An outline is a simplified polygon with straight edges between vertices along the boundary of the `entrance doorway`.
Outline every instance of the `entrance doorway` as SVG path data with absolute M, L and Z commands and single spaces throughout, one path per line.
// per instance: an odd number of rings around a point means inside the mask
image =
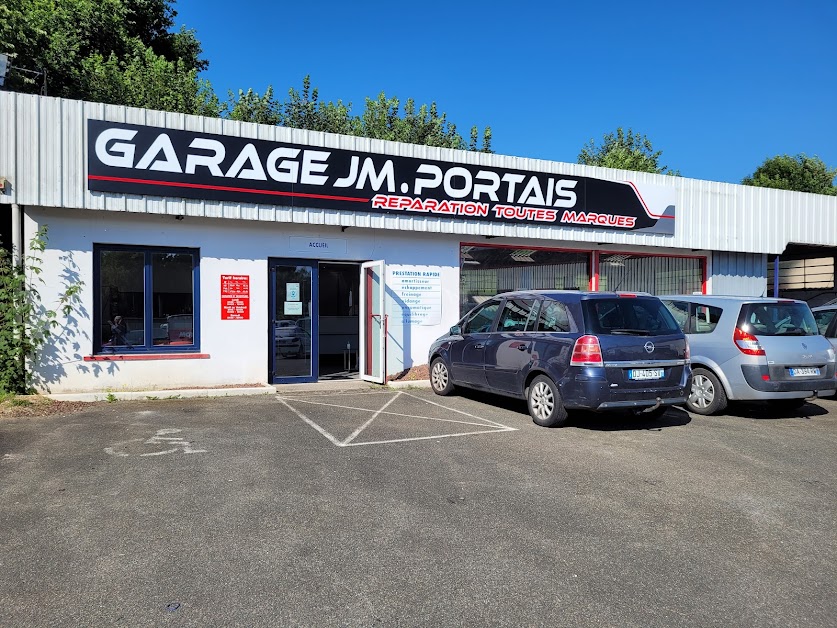
M 360 332 L 359 323 L 360 304 L 359 299 L 360 275 L 360 263 L 328 262 L 319 262 L 319 379 L 335 379 L 358 378 L 358 357 Z
M 316 381 L 318 374 L 318 319 L 316 307 L 319 301 L 318 263 L 313 260 L 269 260 L 270 322 L 270 369 L 274 383 L 306 382 Z
M 269 369 L 272 383 L 291 383 L 314 382 L 320 379 L 362 379 L 383 383 L 386 320 L 384 313 L 383 261 L 362 263 L 293 259 L 269 259 L 269 287 L 270 327 L 268 337 L 270 350 Z

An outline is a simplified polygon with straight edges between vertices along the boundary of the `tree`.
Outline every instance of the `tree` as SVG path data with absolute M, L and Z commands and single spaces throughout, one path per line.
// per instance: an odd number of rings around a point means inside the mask
M 771 188 L 837 196 L 837 188 L 834 184 L 834 180 L 837 175 L 837 169 L 831 169 L 818 157 L 808 157 L 802 153 L 795 156 L 784 155 L 766 159 L 762 165 L 758 167 L 754 173 L 741 181 L 743 185 Z
M 14 66 L 45 72 L 49 95 L 208 115 L 218 115 L 218 105 L 207 83 L 198 80 L 198 73 L 207 67 L 207 61 L 200 58 L 201 48 L 193 30 L 172 31 L 176 14 L 172 6 L 174 0 L 7 0 L 0 7 L 0 52 L 9 53 Z M 40 81 L 29 75 L 11 70 L 7 82 L 9 90 L 33 93 L 39 91 Z
M 455 149 L 490 152 L 491 132 L 490 127 L 484 130 L 482 150 L 477 147 L 479 132 L 477 126 L 471 129 L 470 143 L 467 143 L 457 131 L 456 125 L 448 122 L 445 113 L 439 113 L 435 102 L 429 105 L 421 105 L 417 111 L 414 99 L 409 99 L 405 102 L 402 116 L 398 97 L 388 98 L 382 91 L 376 99 L 367 98 L 365 111 L 358 120 L 359 125 L 354 134 L 366 137 Z
M 237 95 L 229 91 L 229 98 L 224 108 L 224 116 L 233 120 L 260 124 L 277 125 L 282 123 L 282 105 L 273 98 L 273 87 L 269 85 L 264 95 L 260 95 L 251 88 L 246 91 L 239 90 Z
M 364 113 L 358 116 L 351 115 L 352 103 L 344 104 L 343 100 L 325 102 L 320 100 L 318 88 L 312 88 L 310 77 L 305 75 L 301 91 L 291 88 L 287 100 L 283 103 L 275 101 L 272 86 L 261 96 L 252 90 L 239 90 L 237 95 L 231 93 L 225 108 L 225 115 L 236 120 L 272 124 L 295 128 L 442 147 L 491 153 L 491 130 L 488 126 L 483 132 L 481 147 L 479 130 L 476 126 L 472 128 L 468 144 L 457 131 L 456 125 L 448 122 L 445 113 L 439 114 L 436 103 L 416 107 L 414 99 L 407 99 L 402 112 L 399 98 L 386 96 L 382 91 L 376 99 L 366 98 Z
M 318 88 L 311 89 L 310 76 L 306 75 L 303 80 L 303 87 L 301 93 L 292 87 L 289 91 L 289 97 L 282 106 L 282 125 L 295 128 L 353 135 L 359 135 L 355 132 L 356 124 L 351 114 L 352 104 L 344 105 L 342 101 L 324 103 L 320 101 Z
M 65 319 L 76 312 L 80 304 L 80 293 L 84 283 L 74 278 L 74 273 L 62 273 L 63 289 L 59 296 L 56 309 L 49 309 L 43 304 L 38 287 L 46 284 L 42 276 L 42 262 L 47 243 L 47 227 L 42 225 L 30 242 L 28 253 L 22 263 L 14 261 L 13 255 L 0 248 L 0 394 L 7 393 L 23 394 L 31 392 L 37 377 L 31 367 L 39 363 L 46 342 L 60 325 L 58 309 Z
M 680 171 L 672 171 L 666 166 L 660 166 L 659 161 L 663 151 L 654 151 L 650 140 L 644 135 L 636 134 L 629 128 L 626 133 L 620 126 L 615 133 L 609 133 L 604 136 L 601 146 L 597 146 L 592 139 L 582 149 L 578 157 L 577 163 L 587 165 L 678 176 Z

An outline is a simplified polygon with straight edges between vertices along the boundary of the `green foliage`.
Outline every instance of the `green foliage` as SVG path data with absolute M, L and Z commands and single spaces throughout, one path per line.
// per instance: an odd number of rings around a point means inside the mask
M 237 96 L 229 91 L 229 100 L 225 107 L 225 115 L 230 119 L 239 121 L 273 125 L 280 125 L 282 121 L 281 105 L 273 98 L 273 89 L 270 85 L 262 97 L 251 88 L 246 92 L 239 90 Z
M 323 102 L 319 100 L 319 93 L 317 88 L 311 88 L 310 76 L 305 76 L 303 80 L 303 87 L 301 93 L 292 87 L 289 91 L 289 98 L 281 105 L 282 117 L 281 125 L 295 128 L 353 135 L 357 135 L 355 118 L 350 115 L 352 104 L 344 105 L 342 101 L 332 102 Z
M 52 332 L 59 325 L 57 309 L 65 318 L 72 313 L 79 302 L 79 295 L 83 284 L 79 282 L 66 285 L 59 298 L 56 310 L 50 310 L 43 306 L 38 288 L 46 284 L 42 275 L 42 258 L 47 242 L 47 227 L 43 226 L 29 243 L 29 251 L 22 264 L 15 264 L 11 255 L 4 249 L 0 249 L 0 392 L 23 394 L 32 391 L 29 382 L 32 378 L 29 369 L 32 364 L 36 364 L 41 351 Z
M 650 140 L 644 135 L 636 134 L 629 128 L 626 133 L 620 126 L 615 133 L 609 133 L 604 136 L 601 146 L 597 146 L 592 139 L 582 149 L 578 157 L 577 163 L 587 165 L 678 176 L 680 171 L 672 171 L 666 166 L 660 166 L 659 161 L 663 151 L 654 151 Z
M 46 71 L 49 95 L 207 115 L 218 115 L 218 104 L 206 83 L 198 80 L 197 75 L 208 63 L 200 58 L 201 48 L 194 31 L 183 29 L 172 33 L 176 12 L 172 9 L 173 0 L 6 0 L 0 7 L 0 51 L 11 53 L 13 65 L 31 70 Z M 12 70 L 6 82 L 9 90 L 37 93 L 42 79 Z
M 312 89 L 310 77 L 305 76 L 301 90 L 290 89 L 286 102 L 276 101 L 272 86 L 261 96 L 251 89 L 246 92 L 239 90 L 238 95 L 230 93 L 224 112 L 231 119 L 258 123 L 273 124 L 295 128 L 442 147 L 491 153 L 491 129 L 486 127 L 481 138 L 477 127 L 472 127 L 468 144 L 457 131 L 456 125 L 448 122 L 445 114 L 438 112 L 436 103 L 417 107 L 413 99 L 405 101 L 402 114 L 401 101 L 394 97 L 389 98 L 382 92 L 376 99 L 366 98 L 364 113 L 358 116 L 351 115 L 352 103 L 320 101 L 317 87 Z
M 119 58 L 113 53 L 106 59 L 97 53 L 83 61 L 86 98 L 99 102 L 114 103 L 130 106 L 216 117 L 220 114 L 220 104 L 207 81 L 198 79 L 197 70 L 187 68 L 183 60 L 171 61 L 154 53 L 151 49 L 138 47 L 134 56 Z
M 751 175 L 742 179 L 742 184 L 746 185 L 804 192 L 836 196 L 837 192 L 834 182 L 837 170 L 828 168 L 824 162 L 816 156 L 808 157 L 803 154 L 794 156 L 784 155 L 766 159 L 764 163 Z

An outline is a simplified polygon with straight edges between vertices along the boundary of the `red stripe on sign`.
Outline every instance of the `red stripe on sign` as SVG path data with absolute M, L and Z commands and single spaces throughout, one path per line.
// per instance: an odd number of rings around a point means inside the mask
M 657 215 L 652 213 L 649 209 L 638 189 L 633 182 L 628 181 L 627 183 L 634 189 L 635 193 L 639 199 L 645 210 L 648 215 L 653 218 L 658 219 L 674 219 L 674 216 L 666 215 Z
M 189 183 L 162 181 L 94 175 L 88 175 L 88 180 L 94 180 L 152 185 L 210 190 L 260 194 L 278 196 L 321 199 L 368 203 L 371 199 L 338 196 L 287 192 L 271 190 L 267 190 Z

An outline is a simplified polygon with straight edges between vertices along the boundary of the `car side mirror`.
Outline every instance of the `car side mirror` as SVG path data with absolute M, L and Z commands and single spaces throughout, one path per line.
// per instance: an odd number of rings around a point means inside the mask
M 450 328 L 449 333 L 453 336 L 462 335 L 461 325 L 455 325 Z

